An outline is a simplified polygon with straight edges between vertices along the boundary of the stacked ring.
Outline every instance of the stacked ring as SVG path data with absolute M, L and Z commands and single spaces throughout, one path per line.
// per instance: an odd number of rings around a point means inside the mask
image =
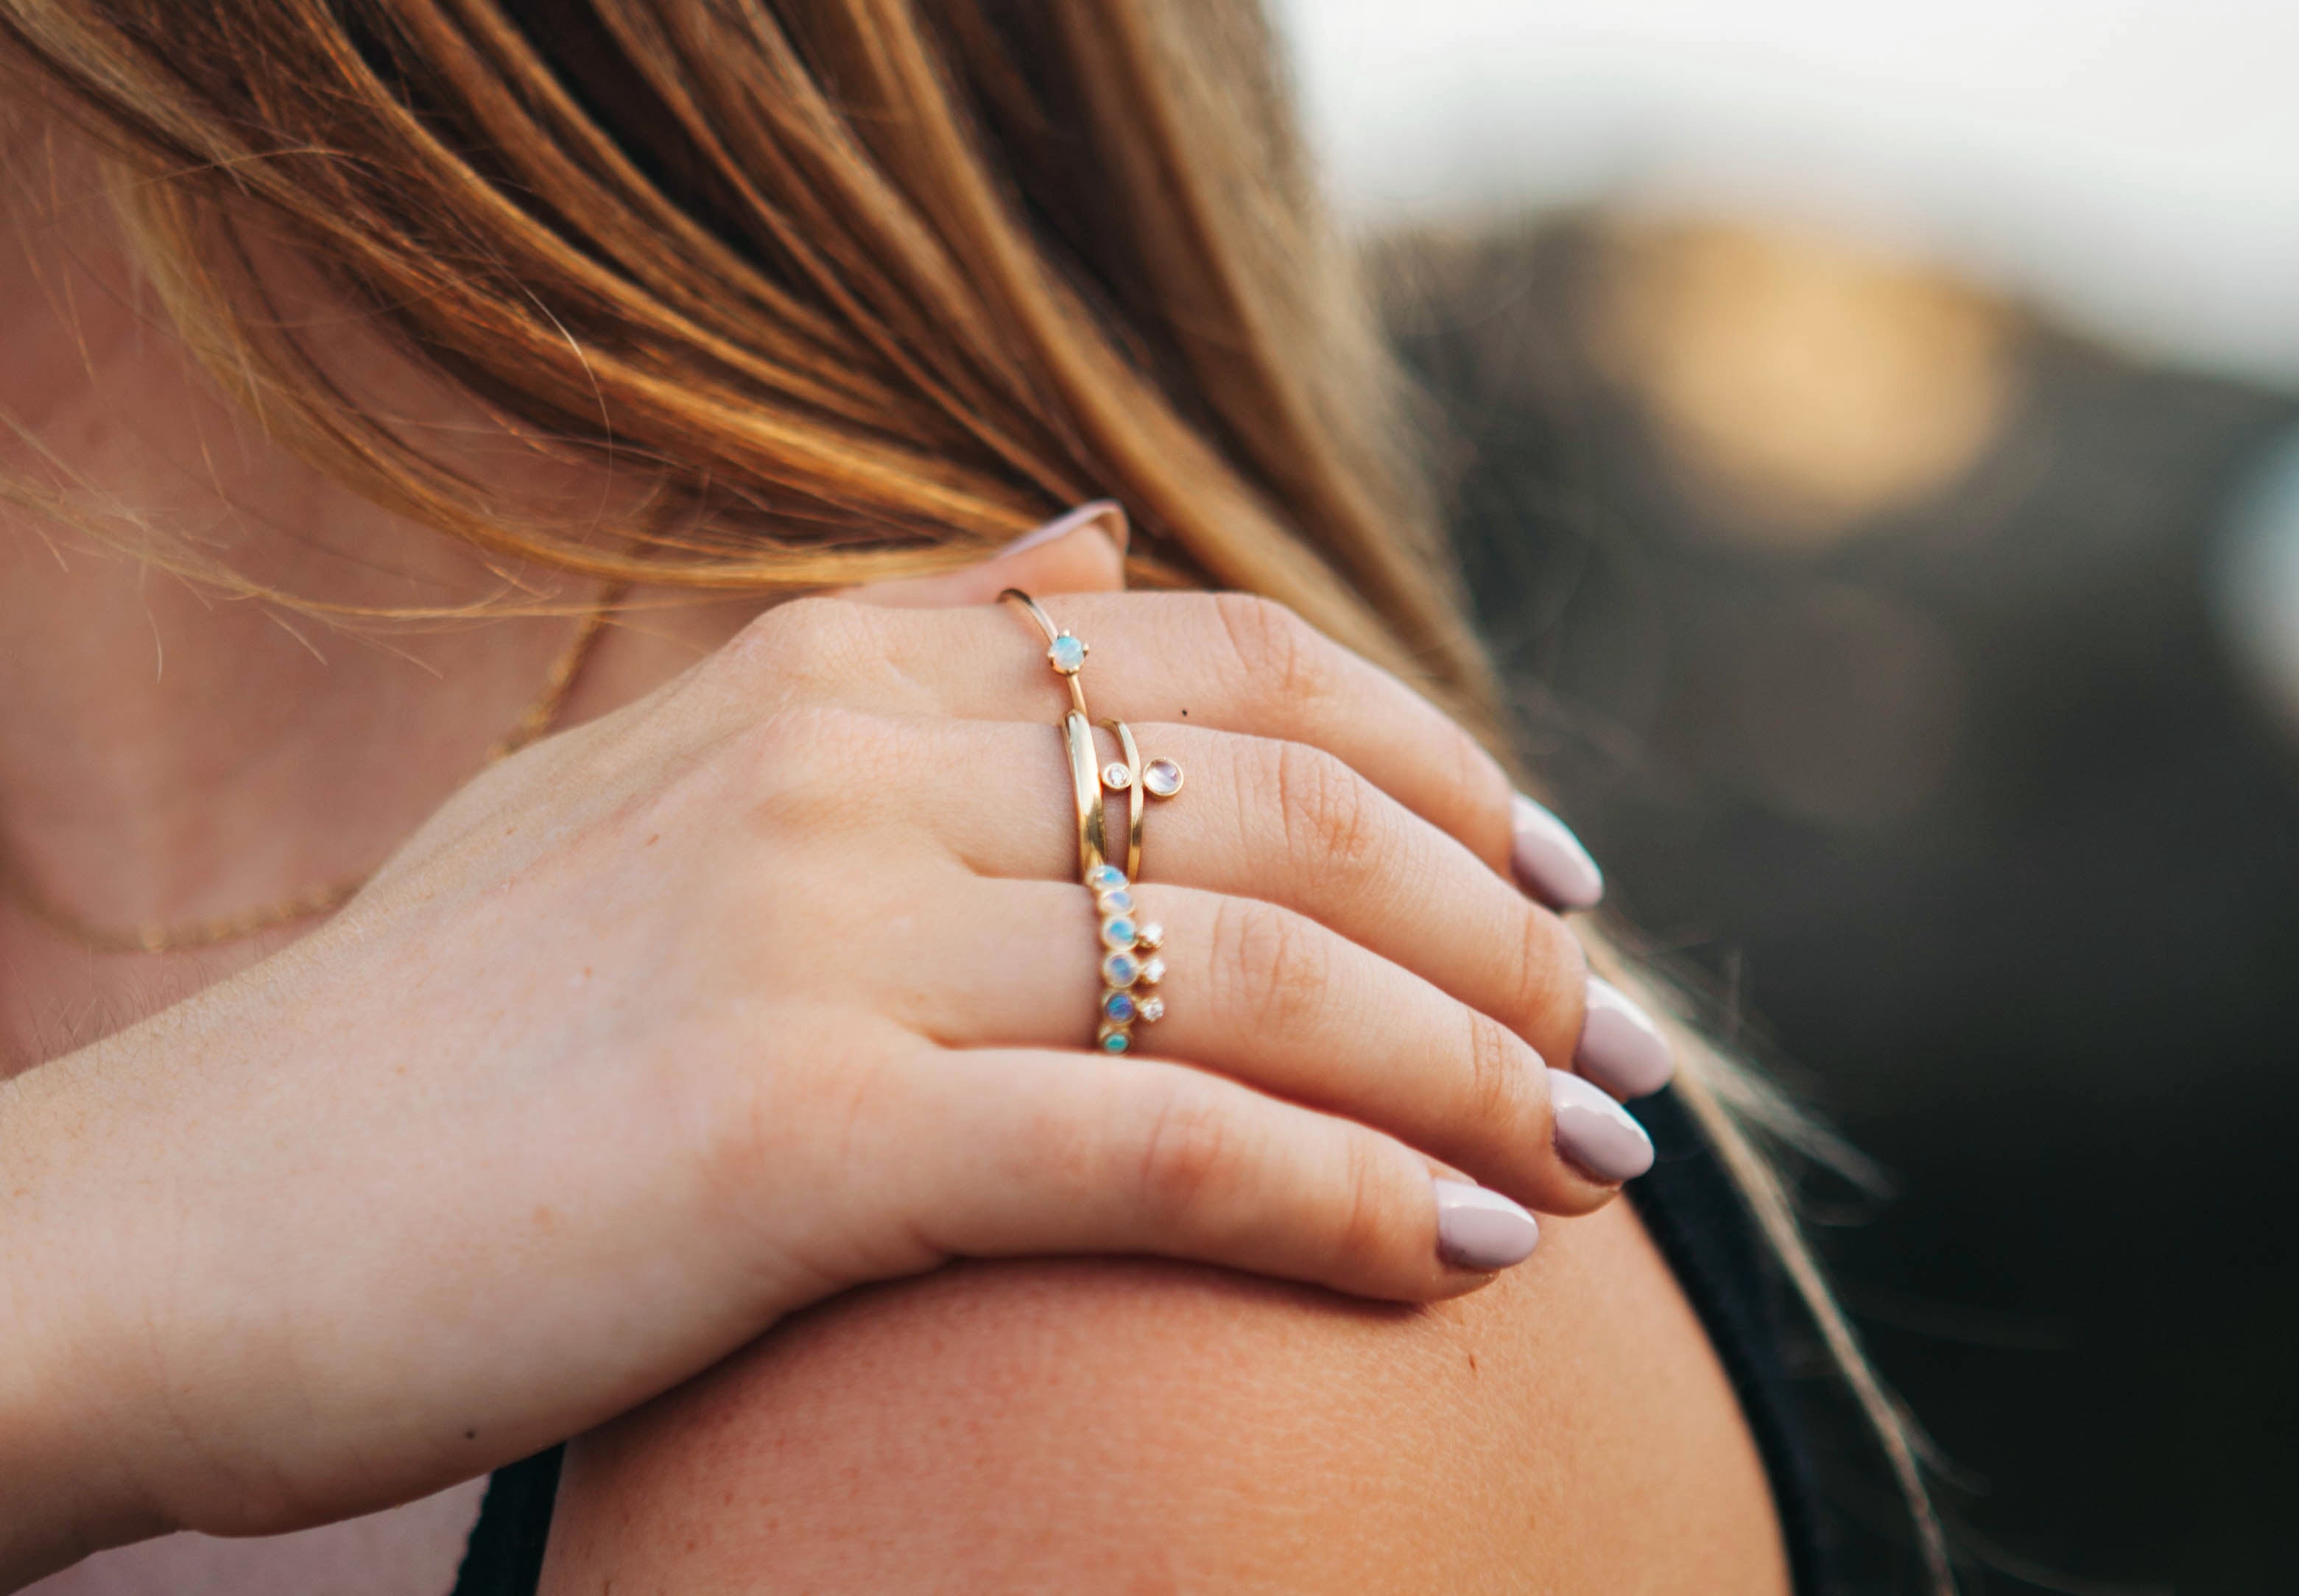
M 1087 644 L 1058 625 L 1029 594 L 1016 587 L 1002 590 L 1000 601 L 1017 600 L 1042 629 L 1048 640 L 1047 658 L 1050 666 L 1067 682 L 1075 709 L 1081 714 L 1088 712 L 1079 676 L 1088 652 Z
M 1099 781 L 1106 790 L 1128 793 L 1127 859 L 1125 872 L 1130 880 L 1140 880 L 1144 817 L 1150 798 L 1162 799 L 1177 794 L 1183 784 L 1182 768 L 1170 758 L 1157 758 L 1144 765 L 1132 732 L 1124 721 L 1112 718 L 1096 724 L 1113 732 L 1119 740 L 1123 758 L 1103 765 Z
M 1134 1025 L 1154 1023 L 1165 1013 L 1165 999 L 1154 991 L 1165 975 L 1162 927 L 1138 920 L 1131 886 L 1138 877 L 1147 798 L 1171 797 L 1182 789 L 1181 766 L 1167 757 L 1143 764 L 1130 728 L 1117 719 L 1100 722 L 1117 737 L 1124 758 L 1101 765 L 1079 673 L 1088 652 L 1085 643 L 1057 624 L 1026 592 L 1008 588 L 1000 599 L 1019 602 L 1048 638 L 1047 661 L 1067 683 L 1074 707 L 1065 715 L 1060 727 L 1071 772 L 1077 815 L 1080 879 L 1093 898 L 1099 922 L 1099 969 L 1101 980 L 1095 1045 L 1104 1054 L 1122 1054 L 1133 1048 Z M 1125 870 L 1110 864 L 1105 790 L 1126 792 L 1129 809 Z
M 1096 1045 L 1104 1053 L 1119 1054 L 1131 1049 L 1134 1023 L 1153 1023 L 1164 1016 L 1164 998 L 1144 989 L 1158 987 L 1165 975 L 1165 962 L 1158 950 L 1163 943 L 1163 930 L 1157 922 L 1138 921 L 1128 879 L 1114 866 L 1103 864 L 1087 872 L 1084 885 L 1094 894 L 1102 953 L 1100 968 L 1104 988 L 1100 1000 Z

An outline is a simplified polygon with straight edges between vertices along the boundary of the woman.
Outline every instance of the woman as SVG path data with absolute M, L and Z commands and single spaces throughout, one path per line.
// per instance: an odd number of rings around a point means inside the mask
M 1399 435 L 1395 384 L 1315 217 L 1252 7 L 1197 0 L 1103 4 L 6 0 L 13 257 L 4 298 L 12 519 L 4 558 L 8 1085 L 0 1574 L 45 1591 L 674 1589 L 1787 1589 L 1819 1579 L 1779 1415 L 1761 1402 L 1761 1338 L 1717 1352 L 1644 1225 L 1611 1199 L 1653 1151 L 1616 1099 L 1661 1084 L 1669 1047 L 1556 914 L 1595 902 L 1595 866 L 1457 724 L 1493 735 L 1491 698 Z M 1136 903 L 1081 888 L 1096 748 L 1064 762 L 1062 667 L 1008 587 L 1094 649 L 1071 682 L 1189 780 L 1150 814 Z M 1160 920 L 1172 1014 L 1151 1024 L 1101 956 Z M 1785 1241 L 1775 1195 L 1700 1075 L 1680 1086 Z M 1118 760 L 1110 859 L 1142 782 Z M 477 1476 L 583 1436 L 502 1476 L 475 1532 Z M 1085 1055 L 1115 1025 L 1143 1056 Z

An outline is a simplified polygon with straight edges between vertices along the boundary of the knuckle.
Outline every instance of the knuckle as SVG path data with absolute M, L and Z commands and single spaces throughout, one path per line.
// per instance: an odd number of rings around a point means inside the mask
M 777 604 L 749 624 L 720 651 L 722 669 L 740 685 L 754 691 L 759 682 L 768 681 L 784 689 L 830 682 L 876 659 L 882 651 L 876 631 L 883 619 L 871 606 L 811 594 Z
M 1238 1154 L 1236 1131 L 1213 1096 L 1188 1083 L 1177 1081 L 1159 1095 L 1140 1146 L 1134 1180 L 1144 1211 L 1168 1223 L 1181 1224 L 1202 1214 L 1209 1195 Z
M 1295 701 L 1323 696 L 1332 686 L 1334 675 L 1333 646 L 1284 605 L 1257 594 L 1227 592 L 1214 595 L 1216 612 L 1242 677 L 1264 696 Z
M 1445 719 L 1443 735 L 1449 748 L 1453 790 L 1463 796 L 1472 814 L 1481 816 L 1492 829 L 1497 846 L 1504 846 L 1508 832 L 1510 807 L 1515 786 L 1498 759 L 1472 733 L 1448 719 Z
M 1575 933 L 1556 914 L 1528 905 L 1515 942 L 1517 956 L 1508 986 L 1514 1015 L 1525 1030 L 1548 1030 L 1543 1022 L 1578 1008 L 1587 980 L 1586 952 Z
M 889 750 L 897 744 L 897 730 L 883 717 L 838 706 L 816 704 L 777 710 L 759 718 L 734 739 L 736 799 L 763 823 L 817 822 L 857 814 L 859 798 L 879 790 Z
M 1532 1117 L 1536 1098 L 1531 1078 L 1534 1057 L 1531 1048 L 1506 1026 L 1483 1013 L 1465 1009 L 1467 1032 L 1465 1049 L 1464 1123 L 1505 1136 L 1507 1129 L 1521 1126 Z
M 1280 744 L 1274 756 L 1274 788 L 1294 857 L 1308 868 L 1326 870 L 1340 865 L 1351 872 L 1376 868 L 1382 836 L 1381 815 L 1367 782 L 1337 757 L 1307 744 Z
M 1338 1225 L 1332 1237 L 1335 1264 L 1353 1277 L 1372 1272 L 1390 1253 L 1392 1232 L 1389 1160 L 1382 1156 L 1379 1145 L 1369 1134 L 1349 1134 L 1343 1138 L 1342 1157 L 1345 1186 Z
M 1293 913 L 1255 899 L 1227 899 L 1221 906 L 1210 939 L 1211 964 L 1231 984 L 1219 1006 L 1248 1027 L 1289 1030 L 1304 1024 L 1324 1002 L 1332 957 L 1319 928 Z
M 886 1126 L 901 1124 L 904 1084 L 890 1056 L 864 1042 L 856 1027 L 832 1023 L 828 1016 L 784 1011 L 779 1015 L 801 1067 L 765 1069 L 744 1049 L 707 1049 L 660 1074 L 657 1103 L 670 1122 L 692 1138 L 694 1154 L 690 1165 L 704 1199 L 719 1213 L 755 1214 L 771 1172 L 835 1148 L 838 1168 L 868 1167 L 886 1155 L 876 1141 Z

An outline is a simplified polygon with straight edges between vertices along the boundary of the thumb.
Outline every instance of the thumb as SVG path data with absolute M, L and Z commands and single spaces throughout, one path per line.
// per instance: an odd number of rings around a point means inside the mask
M 979 564 L 929 576 L 896 579 L 848 589 L 842 595 L 864 603 L 896 608 L 941 608 L 992 603 L 1008 587 L 1021 587 L 1034 594 L 1122 591 L 1125 585 L 1124 557 L 1131 535 L 1125 512 L 1116 501 L 1105 500 L 1086 503 L 1030 532 Z

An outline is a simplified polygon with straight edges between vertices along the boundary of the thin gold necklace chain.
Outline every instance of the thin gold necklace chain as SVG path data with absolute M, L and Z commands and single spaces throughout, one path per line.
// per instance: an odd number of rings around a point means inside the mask
M 52 930 L 88 949 L 102 953 L 172 952 L 217 946 L 339 908 L 367 883 L 374 871 L 326 883 L 289 897 L 217 918 L 172 925 L 155 923 L 124 928 L 102 926 L 85 919 L 46 897 L 10 862 L 0 857 L 0 894 Z M 488 748 L 481 767 L 489 766 L 541 738 L 552 729 L 575 682 L 590 656 L 624 587 L 618 583 L 606 588 L 584 618 L 577 634 L 555 662 L 543 689 L 515 724 Z

